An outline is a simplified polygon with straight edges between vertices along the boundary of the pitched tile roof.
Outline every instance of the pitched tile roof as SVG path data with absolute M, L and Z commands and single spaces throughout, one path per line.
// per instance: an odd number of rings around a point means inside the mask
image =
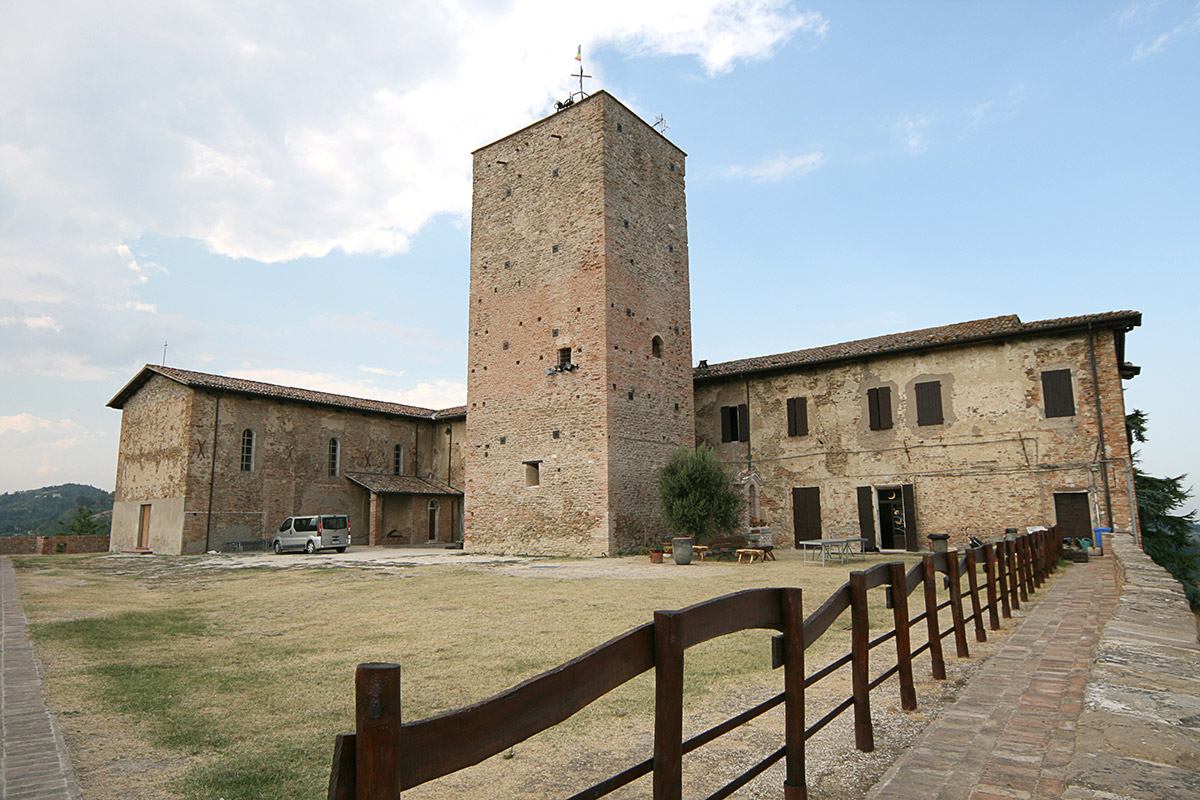
M 347 478 L 372 492 L 380 494 L 462 496 L 462 492 L 443 482 L 430 478 L 402 475 L 398 476 L 378 473 L 367 473 L 345 472 Z
M 711 364 L 702 363 L 694 369 L 694 380 L 700 381 L 750 373 L 789 369 L 922 349 L 952 346 L 981 340 L 1007 338 L 1070 329 L 1085 328 L 1090 324 L 1107 328 L 1116 327 L 1132 328 L 1141 324 L 1141 313 L 1133 311 L 1117 311 L 1091 315 L 1060 318 L 1023 323 L 1017 315 L 1007 315 L 875 337 L 809 349 Z
M 326 406 L 394 416 L 427 419 L 451 419 L 465 416 L 465 405 L 441 411 L 371 399 L 359 398 L 218 375 L 204 373 L 163 366 L 147 365 L 106 405 L 118 409 L 156 373 L 189 387 L 290 401 L 304 404 Z

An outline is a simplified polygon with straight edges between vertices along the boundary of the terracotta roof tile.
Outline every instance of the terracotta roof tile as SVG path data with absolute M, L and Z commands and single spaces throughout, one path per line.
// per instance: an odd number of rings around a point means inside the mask
M 1006 338 L 1054 330 L 1085 327 L 1090 323 L 1109 327 L 1117 325 L 1138 326 L 1141 322 L 1140 312 L 1118 311 L 1084 316 L 1068 317 L 1024 323 L 1015 315 L 1007 315 L 875 337 L 820 347 L 699 366 L 694 369 L 694 380 L 717 379 L 741 374 L 795 368 L 920 349 L 949 346 L 983 339 Z
M 119 408 L 155 373 L 190 387 L 272 398 L 314 405 L 320 405 L 388 415 L 427 419 L 455 417 L 461 408 L 461 415 L 465 416 L 465 406 L 439 412 L 429 409 L 377 400 L 353 397 L 212 374 L 197 372 L 166 366 L 146 365 L 141 372 L 108 403 L 108 407 Z
M 421 495 L 445 495 L 462 496 L 462 492 L 443 482 L 430 478 L 422 478 L 417 476 L 346 472 L 345 476 L 352 481 L 375 493 L 382 494 Z

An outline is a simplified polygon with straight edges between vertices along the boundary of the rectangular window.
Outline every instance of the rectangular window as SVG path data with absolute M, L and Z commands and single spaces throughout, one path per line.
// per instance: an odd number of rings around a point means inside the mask
M 540 461 L 524 462 L 526 485 L 528 487 L 535 487 L 540 485 Z
M 944 420 L 941 395 L 941 388 L 939 380 L 914 384 L 917 409 L 918 426 L 937 425 L 943 424 Z
M 560 371 L 569 371 L 573 369 L 572 358 L 572 350 L 569 346 L 565 348 L 560 348 L 558 352 L 558 362 L 557 366 Z
M 744 404 L 734 406 L 721 407 L 722 442 L 749 441 L 748 405 Z
M 868 406 L 869 428 L 873 430 L 882 430 L 891 429 L 893 425 L 890 394 L 890 387 L 876 387 L 868 390 Z
M 241 460 L 240 467 L 242 472 L 249 472 L 253 471 L 254 459 L 254 434 L 252 430 L 248 429 L 243 431 L 241 453 Z
M 1075 409 L 1071 377 L 1071 371 L 1067 369 L 1062 369 L 1042 372 L 1042 381 L 1046 418 L 1075 416 Z
M 807 397 L 796 397 L 787 399 L 787 416 L 788 436 L 803 436 L 808 435 L 807 402 Z

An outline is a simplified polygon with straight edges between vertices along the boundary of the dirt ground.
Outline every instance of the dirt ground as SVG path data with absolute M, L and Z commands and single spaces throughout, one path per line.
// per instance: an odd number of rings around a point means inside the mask
M 113 798 L 324 797 L 334 734 L 353 730 L 353 667 L 365 661 L 386 660 L 403 664 L 404 718 L 414 720 L 483 699 L 649 620 L 654 609 L 676 608 L 738 590 L 760 586 L 802 586 L 809 614 L 856 569 L 896 557 L 874 557 L 844 565 L 805 564 L 791 551 L 768 564 L 651 565 L 645 557 L 586 560 L 479 556 L 439 550 L 358 549 L 343 555 L 17 558 L 18 584 L 45 673 L 44 690 L 62 725 L 83 794 L 88 800 Z M 477 766 L 405 792 L 405 797 L 439 799 L 474 795 L 509 798 L 563 798 L 651 755 L 654 682 L 644 674 L 563 723 Z M 982 645 L 971 641 L 973 659 L 956 659 L 947 640 L 948 681 L 932 681 L 927 656 L 916 661 L 918 711 L 901 711 L 894 677 L 872 693 L 875 751 L 854 750 L 851 714 L 847 711 L 807 743 L 809 797 L 839 800 L 861 797 L 1011 630 L 1014 619 Z M 782 673 L 769 668 L 769 631 L 733 635 L 689 650 L 684 735 L 699 732 L 781 691 Z M 685 757 L 685 797 L 705 797 L 783 743 L 781 708 Z M 156 619 L 163 614 L 163 635 L 123 636 L 103 648 L 75 632 L 81 621 Z M 850 694 L 849 671 L 844 668 L 806 693 L 809 725 Z M 848 614 L 805 654 L 810 672 L 849 649 Z M 784 778 L 781 762 L 741 789 L 735 797 L 777 799 Z M 630 799 L 649 795 L 648 776 L 610 796 Z M 888 644 L 873 652 L 874 674 L 892 663 Z M 872 615 L 882 630 L 890 616 L 874 592 Z M 914 646 L 923 642 L 923 628 L 914 628 Z M 246 773 L 261 772 L 261 784 L 246 780 Z M 273 775 L 282 759 L 286 775 Z

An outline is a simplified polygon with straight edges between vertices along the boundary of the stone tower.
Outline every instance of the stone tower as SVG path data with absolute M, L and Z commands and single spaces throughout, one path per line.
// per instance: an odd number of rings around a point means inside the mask
M 612 554 L 629 545 L 661 540 L 666 534 L 658 508 L 656 474 L 674 448 L 694 445 L 690 306 L 683 152 L 606 92 L 600 92 L 475 152 L 471 243 L 465 537 L 468 550 L 587 556 Z

